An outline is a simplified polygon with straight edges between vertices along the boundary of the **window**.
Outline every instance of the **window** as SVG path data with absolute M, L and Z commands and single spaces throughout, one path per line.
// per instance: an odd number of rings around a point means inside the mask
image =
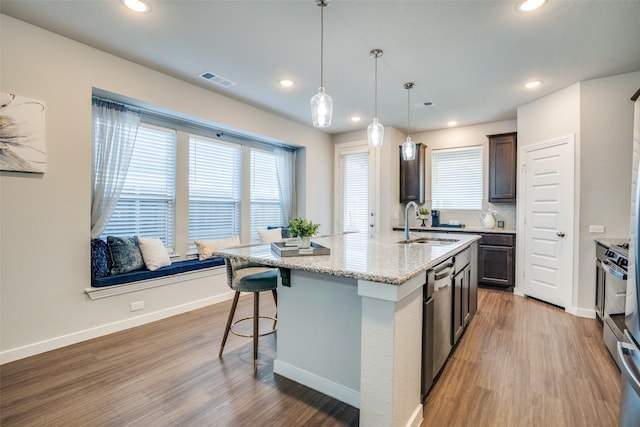
M 432 155 L 432 209 L 482 210 L 483 182 L 483 151 L 482 146 L 469 147 L 441 150 L 433 150 Z
M 101 236 L 103 240 L 108 235 L 124 237 L 129 236 L 143 236 L 161 239 L 167 248 L 174 248 L 175 188 L 176 133 L 174 130 L 141 124 L 138 130 L 134 149 L 122 192 L 111 217 L 105 227 Z
M 238 235 L 243 243 L 259 240 L 257 230 L 272 225 L 284 225 L 285 218 L 294 214 L 288 207 L 284 212 L 282 205 L 294 206 L 294 185 L 283 185 L 281 191 L 279 179 L 295 175 L 293 156 L 287 161 L 283 161 L 282 150 L 290 154 L 295 153 L 290 147 L 275 148 L 270 143 L 242 134 L 215 129 L 204 124 L 96 97 L 95 102 L 102 100 L 135 111 L 139 117 L 138 132 L 124 186 L 114 212 L 100 233 L 102 239 L 109 235 L 155 237 L 160 238 L 175 258 L 186 259 L 197 252 L 194 240 L 217 239 Z M 96 133 L 94 155 L 105 154 L 99 138 Z M 100 123 L 101 118 L 94 112 L 93 122 L 94 126 Z
M 251 177 L 250 190 L 251 194 L 250 221 L 250 237 L 252 241 L 260 241 L 257 229 L 264 229 L 270 226 L 274 226 L 285 225 L 281 206 L 275 157 L 274 153 L 256 149 L 251 149 Z
M 209 239 L 229 237 L 240 233 L 241 182 L 242 150 L 240 145 L 224 143 L 196 137 L 191 137 L 189 141 L 189 240 L 192 247 L 195 239 Z
M 343 232 L 353 231 L 357 232 L 368 231 L 369 221 L 369 155 L 367 151 L 342 154 L 342 172 L 343 190 L 342 203 L 343 209 L 342 216 Z

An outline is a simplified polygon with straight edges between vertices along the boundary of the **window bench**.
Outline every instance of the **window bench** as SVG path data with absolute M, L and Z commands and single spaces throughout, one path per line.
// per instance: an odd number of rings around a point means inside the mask
M 97 299 L 109 296 L 121 294 L 177 282 L 182 280 L 181 276 L 185 273 L 195 272 L 224 266 L 224 258 L 218 257 L 203 260 L 193 259 L 175 262 L 168 266 L 160 268 L 154 271 L 144 270 L 139 270 L 121 274 L 98 278 L 92 278 L 92 287 L 85 290 L 91 299 Z

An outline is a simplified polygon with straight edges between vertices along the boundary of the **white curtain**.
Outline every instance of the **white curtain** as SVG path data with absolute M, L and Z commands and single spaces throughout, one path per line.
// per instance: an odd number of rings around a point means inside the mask
M 112 214 L 122 190 L 132 156 L 140 119 L 139 113 L 131 110 L 120 104 L 94 98 L 92 106 L 93 134 L 93 180 L 91 215 L 91 232 L 92 238 L 98 237 Z
M 295 195 L 295 151 L 288 150 L 280 147 L 274 147 L 274 152 L 282 210 L 284 218 L 284 226 L 291 219 L 295 217 L 296 200 Z

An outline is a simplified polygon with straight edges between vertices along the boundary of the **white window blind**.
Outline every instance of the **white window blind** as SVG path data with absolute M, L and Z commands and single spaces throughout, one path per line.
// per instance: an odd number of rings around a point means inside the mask
M 252 241 L 259 241 L 259 236 L 256 230 L 265 229 L 269 226 L 285 226 L 282 211 L 275 158 L 273 153 L 256 149 L 251 149 L 251 185 L 250 190 L 251 194 L 250 221 L 250 237 Z
M 215 239 L 229 237 L 240 233 L 241 173 L 242 150 L 240 145 L 220 142 L 192 136 L 189 142 L 189 243 L 190 247 L 194 247 L 194 239 Z
M 432 151 L 432 209 L 482 210 L 483 182 L 483 151 L 482 146 L 475 146 L 455 149 L 437 150 Z
M 368 152 L 362 152 L 360 153 L 346 154 L 342 155 L 343 203 L 343 231 L 349 231 L 364 232 L 368 230 L 369 218 L 369 195 Z
M 105 239 L 108 235 L 124 237 L 129 236 L 139 236 L 151 238 L 160 238 L 168 249 L 172 250 L 174 246 L 175 189 L 176 131 L 149 125 L 141 124 L 138 131 L 131 161 L 123 189 L 114 211 L 102 233 L 101 238 Z

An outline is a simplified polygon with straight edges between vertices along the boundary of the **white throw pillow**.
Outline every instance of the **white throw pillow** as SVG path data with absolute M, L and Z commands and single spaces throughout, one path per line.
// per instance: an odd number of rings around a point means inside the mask
M 138 245 L 147 269 L 151 271 L 157 270 L 158 268 L 171 265 L 171 261 L 167 250 L 162 241 L 158 238 L 150 238 L 138 237 Z
M 195 240 L 195 243 L 198 249 L 199 260 L 203 260 L 209 258 L 211 258 L 213 253 L 217 251 L 222 249 L 240 245 L 239 235 L 236 235 L 231 237 L 223 239 L 201 240 Z
M 273 229 L 263 229 L 257 230 L 261 241 L 261 243 L 268 243 L 275 242 L 283 240 L 282 235 L 282 228 L 275 228 Z

